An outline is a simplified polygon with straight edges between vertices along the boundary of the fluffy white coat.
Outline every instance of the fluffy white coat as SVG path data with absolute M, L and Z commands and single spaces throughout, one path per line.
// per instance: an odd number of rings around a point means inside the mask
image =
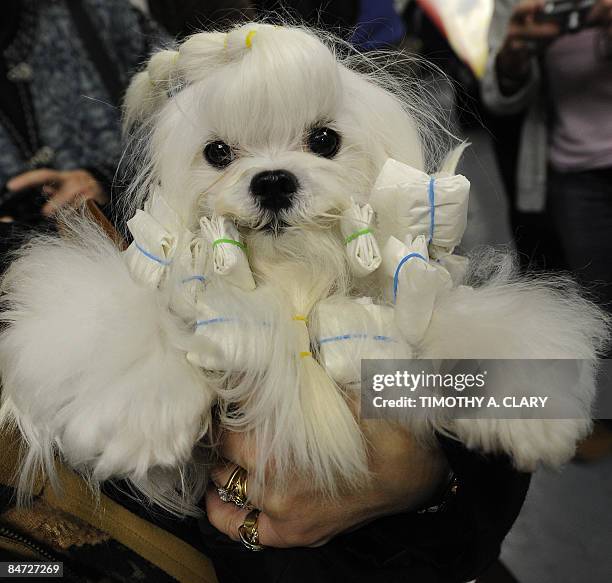
M 205 482 L 205 467 L 196 460 L 196 444 L 210 432 L 213 404 L 218 405 L 216 421 L 239 431 L 251 431 L 257 440 L 260 474 L 252 477 L 254 487 L 264 484 L 263 468 L 273 463 L 279 483 L 294 469 L 309 473 L 322 491 L 334 492 L 340 484 L 358 484 L 367 477 L 367 448 L 354 415 L 354 392 L 333 382 L 316 358 L 300 358 L 295 349 L 303 340 L 304 320 L 315 313 L 319 302 L 332 296 L 340 307 L 350 296 L 383 294 L 377 277 L 352 277 L 338 229 L 339 215 L 354 201 L 366 202 L 383 164 L 389 157 L 423 170 L 453 172 L 457 156 L 449 156 L 444 166 L 434 132 L 435 120 L 416 85 L 396 83 L 384 70 L 332 40 L 302 28 L 249 24 L 225 33 L 197 33 L 174 51 L 161 51 L 134 79 L 126 97 L 126 128 L 132 139 L 129 215 L 155 192 L 167 202 L 187 235 L 197 232 L 200 217 L 231 216 L 243 236 L 257 289 L 245 291 L 210 273 L 205 293 L 209 309 L 241 316 L 233 331 L 238 343 L 225 372 L 207 371 L 185 355 L 211 351 L 211 335 L 193 333 L 199 303 L 176 300 L 184 273 L 173 263 L 157 287 L 145 286 L 130 274 L 123 254 L 96 228 L 73 217 L 70 237 L 34 239 L 21 253 L 3 278 L 4 329 L 0 337 L 0 364 L 3 385 L 0 424 L 17 423 L 28 444 L 19 490 L 27 495 L 29 480 L 40 465 L 53 476 L 53 458 L 57 453 L 96 484 L 106 479 L 126 478 L 155 501 L 177 512 L 191 512 Z M 509 258 L 487 253 L 474 259 L 464 284 L 438 294 L 426 334 L 408 353 L 427 358 L 581 358 L 594 363 L 580 385 L 548 387 L 546 378 L 531 378 L 528 387 L 517 386 L 517 391 L 546 390 L 567 393 L 576 417 L 569 420 L 429 420 L 432 427 L 452 434 L 475 450 L 509 452 L 518 468 L 532 470 L 540 461 L 556 466 L 571 457 L 577 440 L 589 431 L 596 357 L 607 335 L 606 319 L 568 280 L 517 276 Z M 248 187 L 256 172 L 282 168 L 294 173 L 301 185 L 294 204 L 275 218 L 257 204 Z M 313 126 L 325 124 L 341 135 L 341 148 L 333 159 L 316 156 L 305 147 L 305 136 Z M 208 164 L 202 154 L 205 144 L 219 139 L 232 146 L 235 159 L 222 171 Z M 287 227 L 275 236 L 263 227 L 278 218 Z M 376 232 L 380 244 L 392 233 Z M 432 431 L 414 423 L 414 431 Z

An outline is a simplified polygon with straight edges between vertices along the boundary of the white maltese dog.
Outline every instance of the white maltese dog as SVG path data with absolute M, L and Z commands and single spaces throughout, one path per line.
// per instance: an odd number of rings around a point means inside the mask
M 509 259 L 493 252 L 466 259 L 452 253 L 464 230 L 468 182 L 453 173 L 460 151 L 441 156 L 432 131 L 434 113 L 412 84 L 396 82 L 382 69 L 330 39 L 303 28 L 248 24 L 224 33 L 196 33 L 175 51 L 159 51 L 133 80 L 126 97 L 125 124 L 131 139 L 133 181 L 129 189 L 131 245 L 124 252 L 87 220 L 66 217 L 63 237 L 40 236 L 25 247 L 4 276 L 0 362 L 3 384 L 0 423 L 18 425 L 28 445 L 18 491 L 26 497 L 33 475 L 42 467 L 53 480 L 56 454 L 96 485 L 107 479 L 127 479 L 157 503 L 178 513 L 191 512 L 202 491 L 213 425 L 250 433 L 256 441 L 260 472 L 250 477 L 250 486 L 257 490 L 271 474 L 280 485 L 294 471 L 305 472 L 322 491 L 333 494 L 340 485 L 357 485 L 368 478 L 367 451 L 358 423 L 361 358 L 516 359 L 580 359 L 588 363 L 578 382 L 559 380 L 512 361 L 506 379 L 512 394 L 558 394 L 566 402 L 567 419 L 454 419 L 438 413 L 410 426 L 423 437 L 442 430 L 478 450 L 507 452 L 519 468 L 531 470 L 540 462 L 556 465 L 568 459 L 589 428 L 596 356 L 608 332 L 603 314 L 563 278 L 525 279 L 516 274 Z

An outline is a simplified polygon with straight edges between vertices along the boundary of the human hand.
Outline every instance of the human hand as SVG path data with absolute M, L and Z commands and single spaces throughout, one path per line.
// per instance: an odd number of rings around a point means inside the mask
M 598 0 L 587 17 L 587 23 L 600 26 L 612 33 L 612 0 Z
M 558 23 L 553 21 L 539 21 L 537 17 L 541 12 L 544 4 L 544 0 L 522 0 L 514 8 L 509 24 L 506 38 L 496 60 L 496 65 L 499 77 L 507 80 L 511 80 L 517 89 L 528 80 L 530 69 L 530 60 L 534 53 L 553 40 L 561 34 L 561 29 Z
M 67 205 L 76 205 L 87 199 L 92 199 L 101 204 L 108 202 L 108 198 L 99 182 L 86 170 L 81 169 L 61 171 L 45 168 L 23 173 L 11 179 L 6 185 L 7 189 L 14 192 L 31 188 L 42 187 L 44 193 L 50 197 L 41 210 L 42 216 L 51 216 L 60 208 Z
M 293 476 L 286 491 L 282 492 L 267 484 L 265 495 L 249 491 L 249 502 L 261 511 L 257 523 L 260 544 L 273 547 L 315 547 L 324 544 L 336 535 L 382 516 L 415 510 L 423 506 L 444 484 L 450 473 L 445 459 L 437 449 L 425 449 L 403 428 L 376 419 L 362 423 L 362 429 L 370 449 L 370 466 L 372 481 L 359 490 L 343 494 L 336 500 L 331 500 L 313 490 L 312 481 L 306 476 Z M 214 468 L 212 478 L 215 485 L 208 489 L 205 502 L 208 519 L 212 525 L 235 541 L 239 540 L 238 530 L 250 511 L 222 501 L 217 492 L 217 487 L 224 487 L 237 464 L 249 471 L 253 471 L 252 445 L 245 434 L 227 432 L 223 435 L 221 451 L 227 462 Z

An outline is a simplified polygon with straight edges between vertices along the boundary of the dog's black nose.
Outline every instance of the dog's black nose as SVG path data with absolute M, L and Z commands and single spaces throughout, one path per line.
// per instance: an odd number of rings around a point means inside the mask
M 297 192 L 299 185 L 297 177 L 289 171 L 283 170 L 274 170 L 261 172 L 254 176 L 251 181 L 250 188 L 252 193 L 258 200 L 261 207 L 274 212 L 278 212 L 289 208 L 292 203 L 293 195 Z

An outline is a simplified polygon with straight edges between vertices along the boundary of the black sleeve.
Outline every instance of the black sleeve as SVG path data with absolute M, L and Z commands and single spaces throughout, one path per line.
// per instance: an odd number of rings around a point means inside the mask
M 480 575 L 499 555 L 502 542 L 519 514 L 525 499 L 530 482 L 531 474 L 519 472 L 514 468 L 509 458 L 504 455 L 484 455 L 467 449 L 460 442 L 444 436 L 438 436 L 438 440 L 457 479 L 457 491 L 443 513 L 449 529 L 455 532 L 463 531 L 463 535 L 453 543 L 453 540 L 445 540 L 445 544 L 449 550 L 449 560 L 445 567 L 448 572 L 457 576 L 458 580 L 469 581 Z

